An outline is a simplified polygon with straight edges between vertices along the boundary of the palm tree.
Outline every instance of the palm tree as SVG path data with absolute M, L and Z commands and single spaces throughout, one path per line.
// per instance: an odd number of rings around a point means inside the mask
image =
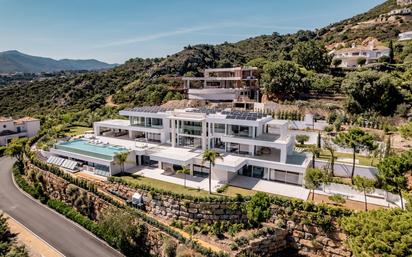
M 216 165 L 215 164 L 216 159 L 220 159 L 223 160 L 223 157 L 218 152 L 211 150 L 208 149 L 204 151 L 202 157 L 202 164 L 206 163 L 204 162 L 209 162 L 209 194 L 211 194 L 211 172 L 212 166 Z
M 126 163 L 129 153 L 130 152 L 119 152 L 115 154 L 114 158 L 116 163 L 120 165 L 121 167 L 121 174 L 122 176 L 125 170 L 124 164 Z
M 306 150 L 306 151 L 311 153 L 312 155 L 312 168 L 315 168 L 315 160 L 318 155 L 319 157 L 320 151 L 320 147 L 319 149 L 316 145 L 313 145 L 309 146 Z
M 178 170 L 177 173 L 178 174 L 184 174 L 184 187 L 186 187 L 186 175 L 189 174 L 190 174 L 191 170 L 187 167 L 183 166 L 182 169 Z

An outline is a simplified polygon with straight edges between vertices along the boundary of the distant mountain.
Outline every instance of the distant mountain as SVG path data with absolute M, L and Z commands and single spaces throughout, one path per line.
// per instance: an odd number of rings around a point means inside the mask
M 92 59 L 88 60 L 74 60 L 68 59 L 56 60 L 49 58 L 28 55 L 15 50 L 9 50 L 11 51 L 0 52 L 0 73 L 8 73 L 19 72 L 28 73 L 51 72 L 65 70 L 100 70 L 113 68 L 117 64 L 109 64 L 96 60 Z

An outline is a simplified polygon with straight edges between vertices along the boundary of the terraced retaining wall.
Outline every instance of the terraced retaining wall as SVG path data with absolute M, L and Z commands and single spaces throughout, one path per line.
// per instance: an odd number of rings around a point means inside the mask
M 31 177 L 36 179 L 40 178 L 44 192 L 48 197 L 65 202 L 75 208 L 79 212 L 93 220 L 98 220 L 103 211 L 106 209 L 114 206 L 92 193 L 73 184 L 71 184 L 65 180 L 49 172 L 40 169 L 30 163 L 26 163 L 26 170 L 25 168 L 26 177 L 30 178 Z M 150 225 L 145 223 L 147 229 L 146 229 L 143 241 L 142 249 L 151 255 L 156 256 L 165 257 L 163 251 L 163 245 L 166 240 L 173 242 L 177 245 L 177 240 L 159 229 Z M 87 199 L 87 207 L 85 208 L 80 207 L 75 202 L 82 198 Z

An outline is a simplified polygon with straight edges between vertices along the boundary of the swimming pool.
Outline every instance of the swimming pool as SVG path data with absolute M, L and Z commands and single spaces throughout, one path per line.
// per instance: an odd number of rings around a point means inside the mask
M 97 144 L 91 143 L 86 140 L 72 140 L 74 141 L 63 142 L 55 145 L 55 148 L 62 150 L 89 156 L 107 160 L 112 160 L 117 153 L 122 152 L 128 151 L 127 148 L 105 144 Z

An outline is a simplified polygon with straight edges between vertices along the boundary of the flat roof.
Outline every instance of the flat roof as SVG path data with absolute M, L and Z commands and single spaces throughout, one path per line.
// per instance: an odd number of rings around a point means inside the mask
M 266 124 L 269 125 L 286 125 L 290 122 L 287 120 L 274 119 L 270 121 Z
M 149 155 L 151 159 L 164 162 L 180 165 L 186 165 L 191 163 L 193 158 L 197 157 L 201 154 L 201 150 L 197 151 L 192 149 L 183 148 L 179 148 L 175 147 L 176 148 L 168 147 L 159 147 L 160 148 L 159 150 L 155 149 L 151 149 L 148 151 L 153 152 L 149 154 Z
M 113 119 L 109 120 L 107 120 L 95 122 L 98 124 L 102 125 L 106 125 L 123 126 L 130 126 L 131 124 L 130 125 L 130 120 Z

